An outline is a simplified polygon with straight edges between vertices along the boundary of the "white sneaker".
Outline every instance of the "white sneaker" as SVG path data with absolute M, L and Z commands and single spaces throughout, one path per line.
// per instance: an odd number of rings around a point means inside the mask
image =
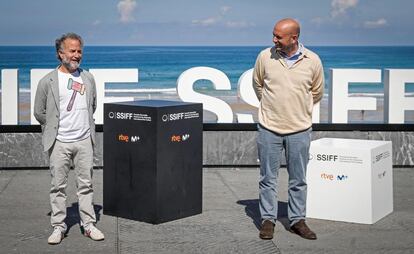
M 104 234 L 92 224 L 91 224 L 84 228 L 84 235 L 92 239 L 92 240 L 99 241 L 104 240 Z
M 64 232 L 61 230 L 64 230 L 60 227 L 54 227 L 54 231 L 52 233 L 49 237 L 48 240 L 48 244 L 53 244 L 51 245 L 59 244 L 62 240 L 64 237 Z

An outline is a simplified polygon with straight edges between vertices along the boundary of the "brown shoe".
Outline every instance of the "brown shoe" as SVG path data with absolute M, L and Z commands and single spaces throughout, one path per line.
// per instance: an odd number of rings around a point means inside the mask
M 317 238 L 316 234 L 307 226 L 304 219 L 301 219 L 300 221 L 291 226 L 291 232 L 295 233 L 302 237 L 306 239 L 312 240 L 316 240 Z
M 272 239 L 274 234 L 274 226 L 275 226 L 270 220 L 266 220 L 262 223 L 262 227 L 260 231 L 259 236 L 261 239 L 268 240 Z

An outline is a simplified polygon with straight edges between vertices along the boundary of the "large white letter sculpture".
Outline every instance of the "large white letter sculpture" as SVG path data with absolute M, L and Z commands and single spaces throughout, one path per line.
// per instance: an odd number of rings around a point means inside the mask
M 18 83 L 18 69 L 8 69 L 6 70 L 2 70 L 2 83 L 1 81 L 2 87 L 1 95 L 2 100 L 1 121 L 1 125 L 17 125 L 18 123 L 19 110 L 18 105 L 19 98 Z
M 352 82 L 373 83 L 381 83 L 381 70 L 369 69 L 331 69 L 331 86 L 329 92 L 329 122 L 334 123 L 348 123 L 348 110 L 376 110 L 376 98 L 353 98 L 348 96 L 348 83 Z
M 105 83 L 109 83 L 109 82 L 113 83 L 117 82 L 128 83 L 138 83 L 138 69 L 90 69 L 89 71 L 93 74 L 95 79 L 97 91 L 97 102 L 98 100 L 97 108 L 95 114 L 95 124 L 103 124 L 103 102 L 113 102 L 122 100 L 123 101 L 129 101 L 133 100 L 133 97 L 122 97 L 117 100 L 113 99 L 109 100 L 104 99 L 105 97 Z
M 39 81 L 47 74 L 52 71 L 54 70 L 52 69 L 31 69 L 30 73 L 31 93 L 31 110 L 30 114 L 31 118 L 31 124 L 39 124 L 39 123 L 35 118 L 33 115 L 34 102 L 37 88 Z
M 405 96 L 405 83 L 414 83 L 414 70 L 394 69 L 386 69 L 384 75 L 384 121 L 388 123 L 404 123 L 404 112 L 407 110 L 414 110 L 414 97 L 409 98 Z
M 241 75 L 238 81 L 238 94 L 243 101 L 252 106 L 258 108 L 259 106 L 259 102 L 255 94 L 252 84 L 253 68 L 245 72 Z M 237 121 L 240 123 L 254 123 L 253 115 L 249 114 L 245 114 L 237 113 Z
M 177 81 L 177 93 L 181 100 L 187 102 L 203 103 L 203 109 L 211 112 L 217 115 L 217 123 L 233 123 L 233 113 L 231 107 L 225 102 L 219 99 L 209 96 L 195 92 L 193 88 L 193 84 L 198 80 L 204 79 L 209 80 L 213 83 L 214 88 L 217 90 L 231 90 L 231 85 L 230 81 L 226 75 L 222 72 L 216 69 L 208 67 L 195 67 L 187 70 L 182 73 L 179 77 Z
M 330 123 L 348 123 L 348 110 L 377 110 L 377 105 L 376 99 L 371 97 L 348 97 L 349 83 L 355 82 L 362 83 L 381 83 L 381 70 L 373 69 L 331 69 L 331 87 L 329 91 L 329 106 L 328 110 Z M 196 81 L 202 79 L 211 81 L 216 90 L 231 90 L 230 80 L 222 71 L 208 67 L 195 67 L 187 70 L 178 77 L 176 90 L 179 97 L 182 101 L 203 103 L 203 108 L 215 114 L 219 123 L 233 123 L 233 112 L 230 106 L 224 101 L 214 97 L 195 92 L 193 86 Z M 385 69 L 384 74 L 384 123 L 405 123 L 404 112 L 410 110 L 414 110 L 414 97 L 405 96 L 405 83 L 414 83 L 414 69 Z M 90 72 L 94 75 L 97 89 L 97 111 L 95 112 L 96 124 L 103 124 L 103 102 L 127 101 L 133 100 L 133 97 L 105 97 L 105 83 L 138 83 L 138 69 L 91 69 Z M 1 125 L 18 125 L 19 111 L 18 69 L 3 69 L 1 73 Z M 238 95 L 245 102 L 254 107 L 259 107 L 259 102 L 256 97 L 252 85 L 252 75 L 253 69 L 249 69 L 242 74 L 238 81 Z M 30 73 L 30 107 L 32 112 L 38 81 L 54 69 L 32 69 Z M 237 123 L 254 123 L 253 115 L 237 113 Z M 313 111 L 313 123 L 319 123 L 319 104 L 315 104 Z M 30 124 L 38 124 L 31 111 L 30 113 Z

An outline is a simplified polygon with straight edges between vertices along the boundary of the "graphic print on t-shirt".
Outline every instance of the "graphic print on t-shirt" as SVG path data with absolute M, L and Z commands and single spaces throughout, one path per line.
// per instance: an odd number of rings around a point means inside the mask
M 85 90 L 86 89 L 84 84 L 78 82 L 73 80 L 72 78 L 69 78 L 68 83 L 68 87 L 67 85 L 68 90 L 73 90 L 73 93 L 67 107 L 67 111 L 71 111 L 76 97 L 76 94 L 79 93 L 82 95 L 84 94 Z

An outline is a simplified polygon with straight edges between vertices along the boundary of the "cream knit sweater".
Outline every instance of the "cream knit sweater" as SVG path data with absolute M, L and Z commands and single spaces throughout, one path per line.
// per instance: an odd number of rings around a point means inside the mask
M 278 52 L 272 47 L 261 51 L 257 58 L 254 69 L 253 76 L 253 88 L 260 102 L 258 117 L 261 125 L 270 130 L 280 134 L 287 134 L 305 130 L 312 126 L 312 115 L 313 105 L 321 100 L 323 94 L 324 84 L 324 77 L 322 64 L 320 59 L 317 54 L 305 48 L 302 54 L 294 65 L 289 68 Z

